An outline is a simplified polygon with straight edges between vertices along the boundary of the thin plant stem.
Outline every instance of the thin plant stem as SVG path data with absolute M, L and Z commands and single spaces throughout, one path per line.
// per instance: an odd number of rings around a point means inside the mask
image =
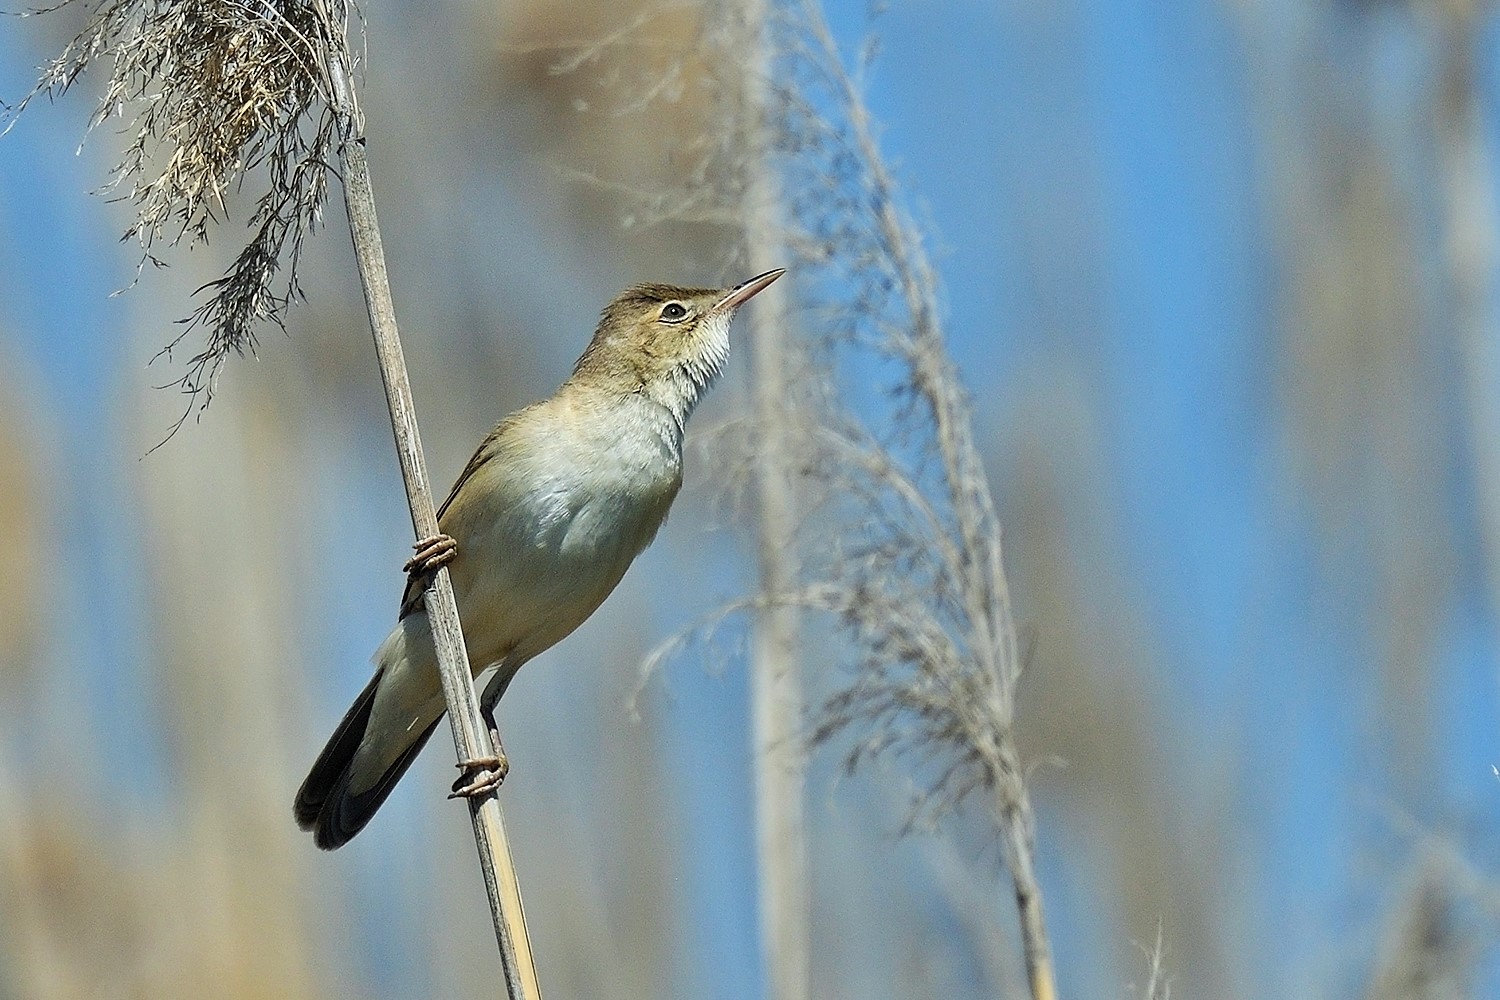
M 413 524 L 418 539 L 438 534 L 438 524 L 414 412 L 414 404 L 397 328 L 368 167 L 362 116 L 355 100 L 347 63 L 336 53 L 328 66 L 333 95 L 333 108 L 339 124 L 346 207 Z M 468 799 L 476 842 L 500 952 L 507 1000 L 540 1000 L 540 991 L 525 922 L 518 883 L 498 801 L 493 792 Z M 433 574 L 423 596 L 432 631 L 458 759 L 471 760 L 494 754 L 474 689 L 454 595 L 446 567 Z
M 761 944 L 769 1000 L 807 1000 L 810 995 L 810 919 L 804 807 L 804 774 L 800 730 L 803 707 L 798 608 L 788 603 L 774 603 L 760 609 L 753 620 L 751 660 L 752 724 L 755 757 L 756 833 Z M 757 554 L 762 593 L 783 594 L 794 586 L 796 498 L 792 481 L 798 464 L 792 428 L 787 289 L 772 285 L 751 318 L 754 409 L 759 438 L 752 468 L 757 506 Z M 779 222 L 781 199 L 776 175 L 771 79 L 770 3 L 766 0 L 747 0 L 739 12 L 745 58 L 739 88 L 744 186 L 744 241 L 752 261 L 767 262 L 784 258 Z

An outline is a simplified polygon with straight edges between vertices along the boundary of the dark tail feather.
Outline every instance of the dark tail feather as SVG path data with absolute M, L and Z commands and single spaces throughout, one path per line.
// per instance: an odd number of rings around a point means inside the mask
M 298 793 L 294 806 L 296 821 L 302 829 L 313 830 L 317 846 L 326 850 L 336 849 L 349 841 L 367 824 L 428 740 L 441 717 L 430 725 L 413 744 L 402 753 L 369 789 L 352 795 L 348 789 L 353 761 L 366 733 L 376 690 L 382 674 L 379 670 L 354 702 L 317 759 Z

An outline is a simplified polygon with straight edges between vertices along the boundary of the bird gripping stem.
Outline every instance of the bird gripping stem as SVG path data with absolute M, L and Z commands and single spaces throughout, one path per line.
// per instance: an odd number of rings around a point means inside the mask
M 437 517 L 415 417 L 413 400 L 398 331 L 377 219 L 363 132 L 363 123 L 345 56 L 337 52 L 327 65 L 333 107 L 340 131 L 345 203 L 416 537 L 426 539 L 438 534 Z M 540 1000 L 540 991 L 524 918 L 519 889 L 498 801 L 492 793 L 468 799 L 473 826 L 502 961 L 508 1000 Z M 458 759 L 473 760 L 495 755 L 473 685 L 451 582 L 446 567 L 436 569 L 423 595 L 432 631 Z

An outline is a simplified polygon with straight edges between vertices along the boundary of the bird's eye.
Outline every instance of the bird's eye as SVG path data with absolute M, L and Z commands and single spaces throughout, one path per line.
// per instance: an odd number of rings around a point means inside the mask
M 685 306 L 679 302 L 672 301 L 665 304 L 662 308 L 660 315 L 661 319 L 668 322 L 675 322 L 683 320 L 687 315 L 687 310 Z

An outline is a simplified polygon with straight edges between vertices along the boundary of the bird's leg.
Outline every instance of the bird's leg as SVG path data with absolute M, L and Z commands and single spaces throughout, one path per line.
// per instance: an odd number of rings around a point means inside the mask
M 472 797 L 485 794 L 498 789 L 508 774 L 509 764 L 493 717 L 492 706 L 481 705 L 481 714 L 487 726 L 494 752 L 490 755 L 458 762 L 456 766 L 463 772 L 453 785 L 449 798 Z
M 453 559 L 457 553 L 457 545 L 454 539 L 446 534 L 438 533 L 414 544 L 415 554 L 403 567 L 403 571 L 414 578 L 429 575 Z

